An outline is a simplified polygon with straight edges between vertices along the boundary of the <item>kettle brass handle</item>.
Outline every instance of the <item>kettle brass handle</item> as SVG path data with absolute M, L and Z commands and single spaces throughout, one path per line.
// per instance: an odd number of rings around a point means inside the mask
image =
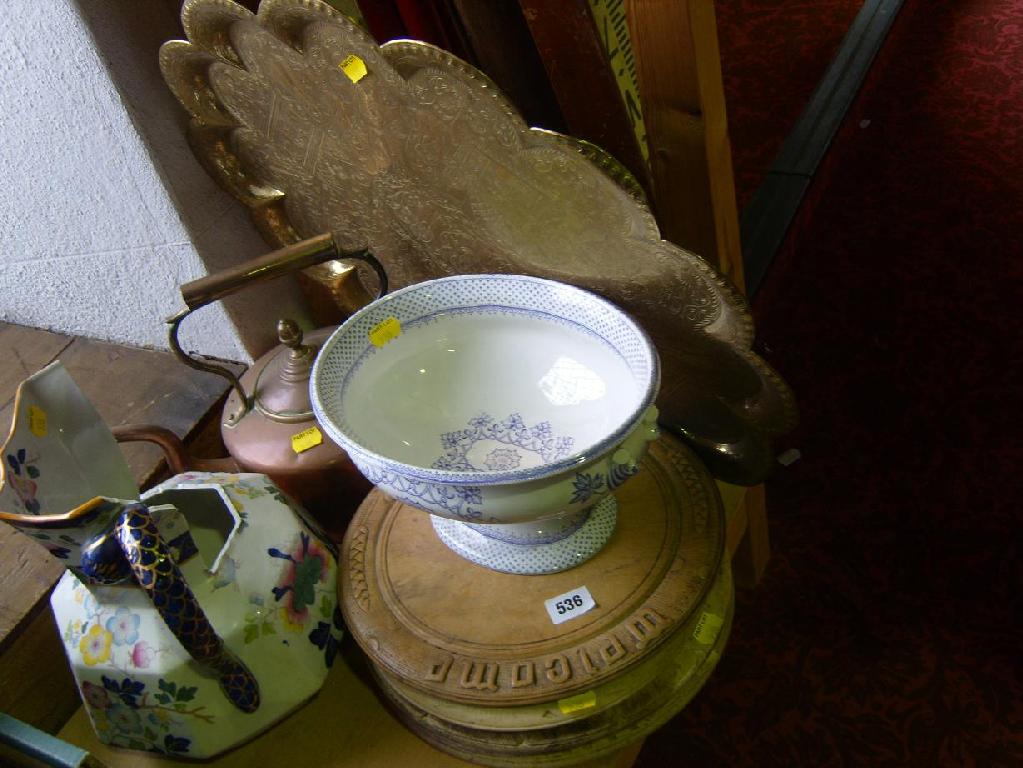
M 168 341 L 171 350 L 180 361 L 192 368 L 220 375 L 229 381 L 247 410 L 252 405 L 237 376 L 225 367 L 191 356 L 181 348 L 178 338 L 179 325 L 190 313 L 250 285 L 278 278 L 296 271 L 333 259 L 364 261 L 372 267 L 377 276 L 379 285 L 377 299 L 386 294 L 388 289 L 387 275 L 381 263 L 367 250 L 340 253 L 331 233 L 325 233 L 293 244 L 196 280 L 183 284 L 180 289 L 187 308 L 168 319 Z

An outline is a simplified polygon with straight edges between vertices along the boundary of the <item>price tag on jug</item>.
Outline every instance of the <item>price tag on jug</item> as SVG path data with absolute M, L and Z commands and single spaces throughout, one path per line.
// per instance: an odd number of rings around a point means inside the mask
M 594 608 L 596 604 L 587 587 L 583 586 L 544 601 L 545 606 L 552 623 L 557 625 L 581 615 Z

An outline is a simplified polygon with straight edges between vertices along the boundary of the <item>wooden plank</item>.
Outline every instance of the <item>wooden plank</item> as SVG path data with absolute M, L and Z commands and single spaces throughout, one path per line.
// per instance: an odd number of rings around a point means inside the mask
M 627 0 L 627 11 L 650 150 L 653 192 L 659 223 L 666 238 L 713 262 L 742 291 L 745 287 L 744 271 L 714 9 L 712 0 Z M 737 582 L 749 586 L 757 584 L 769 557 L 766 504 L 762 487 L 749 489 L 742 501 L 746 525 L 734 559 Z
M 744 284 L 733 176 L 713 0 L 628 0 L 626 5 L 631 40 L 636 61 L 642 106 L 650 151 L 653 197 L 661 229 L 667 239 L 708 259 L 740 287 Z
M 0 654 L 5 654 L 15 635 L 30 623 L 64 569 L 47 551 L 41 544 L 19 533 L 5 523 L 0 523 L 0 582 L 3 586 L 3 591 L 0 595 Z
M 715 482 L 721 495 L 726 521 L 726 539 L 725 550 L 728 557 L 733 557 L 739 547 L 740 543 L 746 532 L 748 523 L 744 501 L 747 489 L 741 486 L 732 485 L 719 480 Z
M 625 104 L 609 64 L 587 0 L 520 0 L 520 4 L 556 96 L 570 134 L 598 145 L 610 153 L 632 173 L 643 187 L 649 191 L 649 174 L 630 122 Z
M 0 710 L 37 727 L 50 730 L 63 722 L 78 705 L 78 697 L 48 607 L 48 595 L 64 569 L 39 543 L 20 534 L 5 523 L 0 523 L 0 582 L 3 586 L 0 604 Z M 0 358 L 6 363 L 0 370 L 0 424 L 10 424 L 16 388 L 22 380 L 51 362 L 74 341 L 70 336 L 0 322 Z
M 0 711 L 47 732 L 56 732 L 80 706 L 78 691 L 66 660 L 59 633 L 45 599 L 40 608 L 3 650 L 3 662 L 0 666 Z
M 16 389 L 19 383 L 52 361 L 74 340 L 70 337 L 47 331 L 6 323 L 0 323 L 0 360 L 4 361 L 0 369 L 0 414 L 7 412 L 13 401 Z
M 765 493 L 763 485 L 750 488 L 717 481 L 726 514 L 726 552 L 732 560 L 733 571 L 738 587 L 753 588 L 759 583 L 770 556 L 770 548 Z
M 747 523 L 747 529 L 740 542 L 733 558 L 733 568 L 737 586 L 751 588 L 759 584 L 767 565 L 770 555 L 769 529 L 766 508 L 766 501 L 764 485 L 748 488 L 743 501 Z

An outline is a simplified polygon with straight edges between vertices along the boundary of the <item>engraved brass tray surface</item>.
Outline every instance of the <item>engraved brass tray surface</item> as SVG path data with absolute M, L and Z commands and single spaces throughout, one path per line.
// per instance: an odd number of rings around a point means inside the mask
M 428 695 L 454 702 L 501 707 L 547 702 L 588 690 L 631 669 L 667 641 L 701 603 L 718 574 L 724 546 L 723 512 L 716 486 L 698 460 L 675 438 L 665 435 L 652 445 L 640 473 L 616 492 L 619 507 L 617 527 L 611 540 L 594 558 L 570 570 L 540 577 L 499 573 L 469 563 L 444 546 L 434 534 L 426 515 L 374 490 L 356 513 L 343 542 L 340 576 L 343 613 L 352 635 L 378 668 Z M 586 585 L 597 603 L 594 609 L 559 625 L 552 624 L 543 601 Z
M 227 0 L 187 0 L 181 15 L 189 41 L 169 41 L 160 52 L 164 79 L 192 117 L 188 135 L 195 154 L 212 176 L 250 209 L 261 234 L 275 247 L 330 231 L 343 251 L 368 248 L 386 267 L 394 287 L 446 275 L 495 272 L 529 274 L 565 281 L 597 292 L 630 312 L 648 330 L 662 358 L 663 374 L 659 404 L 664 422 L 682 432 L 718 476 L 733 482 L 757 483 L 772 464 L 768 437 L 792 428 L 796 415 L 792 394 L 776 373 L 751 351 L 753 323 L 742 295 L 700 258 L 663 240 L 636 181 L 606 153 L 592 145 L 529 126 L 485 75 L 444 51 L 417 41 L 393 41 L 381 46 L 338 12 L 318 0 L 263 0 L 256 15 Z

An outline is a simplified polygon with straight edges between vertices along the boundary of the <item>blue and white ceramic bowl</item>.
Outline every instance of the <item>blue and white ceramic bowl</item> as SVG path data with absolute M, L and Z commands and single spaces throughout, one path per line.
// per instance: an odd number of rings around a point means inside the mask
M 343 324 L 324 345 L 312 372 L 311 400 L 321 426 L 369 479 L 391 495 L 440 517 L 476 524 L 502 524 L 497 528 L 478 526 L 499 539 L 543 543 L 569 535 L 589 509 L 638 469 L 638 462 L 656 433 L 656 410 L 652 405 L 659 385 L 658 356 L 645 332 L 620 309 L 592 293 L 555 281 L 515 275 L 471 275 L 439 279 L 406 287 L 365 307 Z

